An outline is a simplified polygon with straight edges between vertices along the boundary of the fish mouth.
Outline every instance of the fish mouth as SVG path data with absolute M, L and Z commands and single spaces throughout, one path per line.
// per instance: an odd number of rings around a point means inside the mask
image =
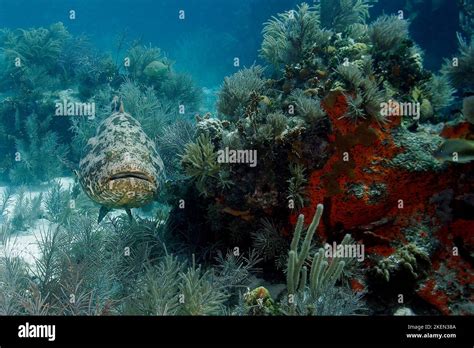
M 139 172 L 121 172 L 113 175 L 109 178 L 109 182 L 110 181 L 121 179 L 128 179 L 132 178 L 147 181 L 151 183 L 153 182 L 149 176 L 143 173 Z

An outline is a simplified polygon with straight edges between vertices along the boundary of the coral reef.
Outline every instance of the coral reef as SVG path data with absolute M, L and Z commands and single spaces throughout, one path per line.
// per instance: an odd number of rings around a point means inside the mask
M 225 78 L 217 95 L 216 116 L 200 109 L 201 92 L 189 76 L 178 73 L 160 49 L 135 42 L 114 60 L 88 48 L 87 40 L 69 34 L 64 26 L 0 32 L 2 55 L 0 91 L 12 93 L 0 102 L 0 180 L 13 187 L 0 196 L 0 314 L 133 315 L 348 315 L 365 313 L 393 315 L 430 314 L 472 314 L 473 252 L 473 164 L 468 161 L 444 161 L 435 155 L 448 138 L 464 142 L 474 140 L 472 88 L 473 44 L 459 36 L 459 54 L 438 73 L 424 69 L 422 52 L 410 36 L 409 22 L 394 15 L 383 15 L 369 23 L 372 0 L 322 0 L 314 6 L 303 3 L 292 10 L 276 15 L 264 24 L 260 55 L 269 66 L 251 65 Z M 137 210 L 137 218 L 130 220 L 123 214 L 111 214 L 98 225 L 96 207 L 74 183 L 69 188 L 54 180 L 73 168 L 99 123 L 119 107 L 120 102 L 140 123 L 166 163 L 167 177 L 159 202 Z M 38 237 L 39 253 L 30 265 L 8 252 L 7 239 L 43 225 Z M 58 99 L 95 104 L 94 117 L 52 117 Z M 333 244 L 345 247 L 364 247 L 360 260 L 346 256 L 325 255 Z M 463 118 L 451 116 L 456 95 L 463 96 Z M 401 293 L 407 298 L 403 306 L 393 299 Z M 32 185 L 38 185 L 38 195 L 27 195 Z M 304 216 L 313 217 L 307 227 Z M 18 56 L 23 65 L 13 65 Z
M 271 78 L 265 78 L 266 71 L 246 69 L 226 79 L 219 100 L 220 113 L 226 116 L 226 122 L 202 121 L 209 129 L 205 143 L 211 154 L 226 149 L 257 151 L 259 164 L 254 168 L 244 163 L 220 163 L 219 174 L 215 173 L 196 187 L 196 180 L 189 180 L 191 186 L 178 192 L 195 208 L 193 214 L 175 209 L 169 217 L 184 229 L 200 224 L 214 226 L 213 232 L 205 235 L 209 243 L 251 245 L 262 253 L 264 269 L 273 270 L 290 261 L 283 257 L 275 257 L 289 242 L 294 225 L 301 229 L 298 214 L 312 215 L 321 201 L 327 207 L 317 235 L 318 243 L 341 241 L 346 233 L 366 247 L 365 272 L 358 272 L 354 265 L 346 264 L 339 273 L 336 263 L 317 268 L 322 271 L 329 267 L 339 282 L 366 293 L 373 301 L 385 303 L 396 287 L 377 296 L 373 291 L 384 284 L 383 276 L 373 281 L 372 274 L 387 274 L 407 280 L 401 286 L 419 300 L 428 302 L 429 313 L 460 313 L 461 309 L 453 307 L 467 290 L 466 278 L 473 273 L 470 265 L 465 272 L 459 267 L 469 261 L 461 257 L 452 271 L 459 288 L 449 294 L 442 306 L 436 302 L 434 294 L 446 285 L 439 277 L 433 278 L 436 267 L 447 267 L 438 250 L 449 250 L 449 243 L 442 242 L 447 226 L 460 218 L 449 207 L 457 195 L 465 195 L 472 187 L 471 176 L 465 174 L 472 164 L 451 164 L 440 162 L 433 156 L 445 138 L 472 138 L 472 128 L 456 118 L 444 127 L 438 122 L 448 119 L 456 88 L 460 88 L 448 73 L 433 73 L 423 68 L 423 55 L 410 36 L 408 22 L 396 16 L 383 16 L 365 26 L 370 2 L 349 2 L 355 7 L 337 19 L 351 18 L 355 25 L 340 31 L 324 12 L 324 6 L 301 5 L 294 11 L 285 12 L 266 23 L 261 53 L 274 70 Z M 318 292 L 323 301 L 351 304 L 359 302 L 356 296 L 349 299 L 344 289 Z M 290 308 L 285 298 L 281 304 L 283 313 L 318 313 L 307 309 L 310 296 L 300 295 L 303 305 Z M 298 292 L 304 273 L 300 255 L 295 261 L 301 268 L 292 269 L 291 291 Z M 330 314 L 330 309 L 319 302 L 309 306 Z M 204 159 L 199 144 L 194 140 L 197 158 Z M 394 304 L 379 313 L 392 314 L 396 311 Z M 194 199 L 201 192 L 207 192 L 203 202 Z M 231 179 L 219 184 L 218 174 Z M 382 258 L 389 260 L 385 268 L 378 264 Z M 405 266 L 392 268 L 390 260 Z M 438 196 L 449 188 L 453 194 Z M 232 89 L 243 93 L 230 93 L 232 82 L 236 82 Z M 309 254 L 321 257 L 316 248 Z M 202 218 L 195 217 L 195 211 L 202 211 Z M 311 257 L 306 266 L 319 259 Z M 377 305 L 370 311 L 378 313 Z M 238 89 L 239 85 L 251 88 Z
M 245 312 L 249 315 L 271 315 L 277 313 L 274 302 L 269 292 L 265 287 L 259 287 L 245 294 L 244 293 L 245 307 Z
M 335 289 L 334 285 L 341 276 L 347 260 L 333 255 L 331 261 L 326 261 L 327 257 L 323 248 L 319 249 L 312 257 L 311 268 L 308 276 L 308 270 L 305 264 L 309 256 L 312 240 L 315 232 L 320 222 L 323 211 L 323 205 L 319 204 L 316 209 L 316 212 L 303 240 L 300 249 L 299 247 L 304 221 L 304 216 L 300 215 L 296 224 L 288 256 L 287 281 L 287 285 L 288 295 L 287 304 L 283 304 L 283 310 L 302 315 L 321 315 L 336 314 L 338 310 L 344 307 L 344 305 L 334 305 L 339 300 L 346 304 L 352 302 L 354 306 L 349 306 L 342 311 L 346 314 L 352 314 L 361 309 L 360 299 L 360 295 L 353 295 L 351 290 Z M 343 239 L 340 245 L 344 246 L 352 239 L 347 234 Z M 329 309 L 331 304 L 333 304 L 333 308 Z
M 178 118 L 185 118 L 198 110 L 201 99 L 201 91 L 189 76 L 175 72 L 170 61 L 162 55 L 160 49 L 133 43 L 125 54 L 123 65 L 109 55 L 102 55 L 89 43 L 87 37 L 71 35 L 62 23 L 56 23 L 47 28 L 19 29 L 15 31 L 4 29 L 0 35 L 1 58 L 4 64 L 1 70 L 0 92 L 7 92 L 11 95 L 0 102 L 1 140 L 0 171 L 3 179 L 13 184 L 37 184 L 65 174 L 76 165 L 88 139 L 93 135 L 98 124 L 114 110 L 110 103 L 121 96 L 127 111 L 132 113 L 142 124 L 152 139 L 161 134 L 163 127 L 171 124 Z M 93 108 L 93 114 L 83 114 L 79 111 L 58 112 L 58 103 Z M 47 159 L 40 156 L 48 152 Z M 71 117 L 56 117 L 52 116 L 75 116 Z
M 419 249 L 413 244 L 408 244 L 398 249 L 396 253 L 391 255 L 387 258 L 380 261 L 378 265 L 374 267 L 375 274 L 387 282 L 390 282 L 391 278 L 398 275 L 396 274 L 405 271 L 409 273 L 414 279 L 418 279 L 420 277 L 419 270 L 420 268 L 419 263 L 424 262 L 429 265 L 431 263 L 427 253 Z

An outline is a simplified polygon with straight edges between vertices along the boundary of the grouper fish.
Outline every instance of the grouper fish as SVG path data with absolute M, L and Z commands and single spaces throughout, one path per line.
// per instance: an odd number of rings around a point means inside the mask
M 99 223 L 111 209 L 123 208 L 132 220 L 131 208 L 137 208 L 145 205 L 156 199 L 164 178 L 164 166 L 152 140 L 148 137 L 137 120 L 124 111 L 122 103 L 120 109 L 101 122 L 97 128 L 95 136 L 89 139 L 84 150 L 84 154 L 79 163 L 79 168 L 77 173 L 80 184 L 87 195 L 94 201 L 101 205 L 99 216 Z

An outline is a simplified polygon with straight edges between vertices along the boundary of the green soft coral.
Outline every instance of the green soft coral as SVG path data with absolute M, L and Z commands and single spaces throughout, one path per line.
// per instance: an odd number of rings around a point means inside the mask
M 360 24 L 365 24 L 365 23 L 369 16 L 369 10 L 371 6 L 371 3 L 377 2 L 377 0 L 321 0 L 321 23 L 324 28 L 332 29 L 337 32 L 342 32 L 348 29 L 353 25 Z
M 207 134 L 201 134 L 196 142 L 193 142 L 186 145 L 184 153 L 181 157 L 183 166 L 186 173 L 189 176 L 195 181 L 198 191 L 202 194 L 207 195 L 208 193 L 210 181 L 218 178 L 221 166 L 217 161 L 217 154 L 211 141 Z
M 319 12 L 317 7 L 313 7 L 303 2 L 297 9 L 278 14 L 265 24 L 263 31 L 263 41 L 260 55 L 273 65 L 277 70 L 285 65 L 299 62 L 303 57 L 306 51 L 310 49 L 318 40 L 317 40 L 321 31 L 320 29 Z

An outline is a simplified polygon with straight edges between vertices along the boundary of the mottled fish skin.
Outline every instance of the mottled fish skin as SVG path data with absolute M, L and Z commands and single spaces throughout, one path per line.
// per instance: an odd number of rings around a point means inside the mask
M 105 119 L 98 127 L 95 136 L 89 139 L 85 149 L 85 155 L 79 163 L 79 180 L 85 192 L 91 199 L 108 208 L 136 208 L 150 203 L 157 196 L 164 173 L 164 166 L 152 140 L 144 132 L 139 122 L 126 112 L 117 112 Z

